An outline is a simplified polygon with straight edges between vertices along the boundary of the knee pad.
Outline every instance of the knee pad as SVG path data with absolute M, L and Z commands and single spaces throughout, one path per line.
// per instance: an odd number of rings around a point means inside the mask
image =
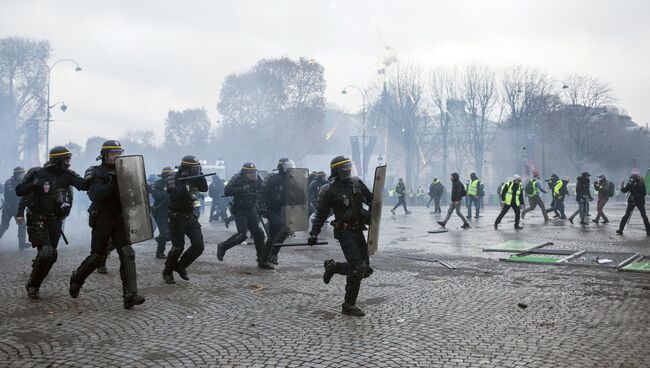
M 39 262 L 47 263 L 51 263 L 55 261 L 57 257 L 57 253 L 56 249 L 49 245 L 45 245 L 40 248 L 37 255 L 36 260 Z
M 361 278 L 365 275 L 367 270 L 366 263 L 367 262 L 362 261 L 360 262 L 355 262 L 351 264 L 350 269 L 350 276 L 353 277 L 357 278 Z
M 135 252 L 132 246 L 130 245 L 124 245 L 118 250 L 118 254 L 120 257 L 134 259 L 135 257 Z
M 242 243 L 243 242 L 247 239 L 247 237 L 245 233 L 236 233 L 232 238 L 233 242 L 235 242 L 238 244 Z

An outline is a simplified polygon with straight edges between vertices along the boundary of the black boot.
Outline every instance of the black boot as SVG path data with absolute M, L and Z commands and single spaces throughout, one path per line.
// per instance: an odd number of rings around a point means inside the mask
M 356 301 L 359 293 L 361 281 L 361 275 L 353 275 L 347 277 L 347 280 L 345 290 L 346 290 L 344 302 L 342 306 L 342 314 L 360 317 L 366 315 L 361 309 L 356 306 Z
M 33 299 L 38 299 L 40 286 L 52 267 L 57 258 L 57 251 L 51 245 L 43 245 L 38 251 L 38 253 L 32 263 L 32 271 L 29 279 L 26 285 L 28 296 Z
M 106 263 L 108 255 L 107 255 L 103 257 L 101 262 L 96 271 L 99 274 L 108 274 L 107 268 L 106 267 Z
M 78 297 L 81 288 L 86 279 L 89 275 L 93 273 L 100 264 L 102 259 L 101 255 L 95 253 L 91 253 L 72 274 L 70 280 L 69 292 L 71 297 L 76 298 Z
M 325 284 L 328 284 L 335 273 L 335 268 L 336 262 L 332 259 L 324 261 L 324 266 L 325 270 L 323 276 L 323 280 Z
M 163 279 L 167 284 L 175 284 L 175 279 L 174 281 L 173 273 L 177 266 L 178 260 L 183 252 L 183 247 L 175 247 L 174 245 L 168 253 L 167 258 L 165 263 L 165 267 L 162 273 Z
M 190 265 L 203 253 L 204 249 L 204 244 L 198 245 L 193 245 L 188 248 L 182 255 L 175 268 L 175 270 L 183 280 L 189 280 L 189 277 L 187 273 L 186 268 Z
M 137 277 L 135 259 L 135 253 L 131 245 L 124 245 L 118 252 L 120 260 L 120 275 L 122 280 L 123 292 L 124 308 L 129 309 L 134 306 L 142 304 L 145 302 L 145 298 L 137 293 Z
M 223 261 L 226 251 L 239 244 L 246 240 L 246 234 L 236 233 L 226 240 L 218 244 L 217 249 L 217 257 L 219 261 Z

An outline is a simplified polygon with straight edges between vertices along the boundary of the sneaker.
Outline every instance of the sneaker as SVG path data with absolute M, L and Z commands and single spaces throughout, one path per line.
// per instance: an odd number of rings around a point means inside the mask
M 600 223 L 597 221 L 598 220 L 592 219 L 592 222 L 596 224 Z
M 620 230 L 620 229 L 616 231 L 616 234 L 621 235 L 623 235 L 623 230 Z
M 437 221 L 438 224 L 443 228 L 445 228 L 445 224 L 446 226 L 445 222 L 441 221 Z
M 569 221 L 572 225 L 573 223 L 573 218 L 569 217 L 571 218 L 568 218 Z
M 518 226 L 518 225 L 513 228 L 516 230 L 520 230 L 525 229 L 521 226 Z
M 342 314 L 347 315 L 359 317 L 365 316 L 365 314 L 360 308 L 355 305 L 348 304 L 343 302 L 342 307 Z
M 406 211 L 405 214 L 408 215 L 412 213 L 411 211 Z
M 464 223 L 461 227 L 463 229 L 467 229 L 471 227 L 468 223 Z
M 395 211 L 393 210 L 389 211 L 394 215 L 395 215 Z

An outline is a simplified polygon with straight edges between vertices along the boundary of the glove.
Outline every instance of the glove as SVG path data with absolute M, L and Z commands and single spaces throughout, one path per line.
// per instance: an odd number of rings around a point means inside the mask
M 310 235 L 307 241 L 307 244 L 310 246 L 314 246 L 318 241 L 318 237 L 315 235 Z

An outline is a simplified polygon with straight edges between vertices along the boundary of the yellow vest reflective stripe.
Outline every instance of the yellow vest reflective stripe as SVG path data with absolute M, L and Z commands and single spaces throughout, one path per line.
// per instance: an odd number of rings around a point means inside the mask
M 555 196 L 559 196 L 560 195 L 560 191 L 563 185 L 563 182 L 560 180 L 558 180 L 554 187 L 554 194 Z
M 478 186 L 479 180 L 477 179 L 475 180 L 470 182 L 470 183 L 467 190 L 468 195 L 475 196 L 477 196 L 478 192 Z
M 511 181 L 506 184 L 507 186 L 507 190 L 504 203 L 507 205 L 511 205 L 512 204 L 513 194 L 512 188 L 513 186 L 513 182 Z M 517 191 L 514 195 L 515 195 L 515 200 L 516 206 L 520 206 L 520 201 L 521 189 L 522 191 L 521 185 L 519 185 Z

